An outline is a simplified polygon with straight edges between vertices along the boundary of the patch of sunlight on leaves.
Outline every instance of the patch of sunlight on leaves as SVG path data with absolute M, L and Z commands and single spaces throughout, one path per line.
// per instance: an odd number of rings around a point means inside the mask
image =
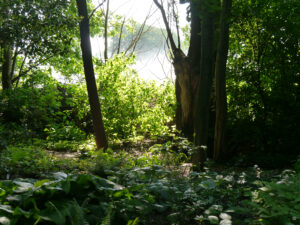
M 211 224 L 219 224 L 219 218 L 216 216 L 208 216 L 208 219 Z
M 12 207 L 9 205 L 0 205 L 0 211 L 2 211 L 12 214 L 13 212 Z
M 5 225 L 10 225 L 11 224 L 10 219 L 4 216 L 1 216 L 0 219 L 0 224 Z
M 221 220 L 220 223 L 220 225 L 232 225 L 232 221 L 230 220 L 224 219 L 226 220 Z

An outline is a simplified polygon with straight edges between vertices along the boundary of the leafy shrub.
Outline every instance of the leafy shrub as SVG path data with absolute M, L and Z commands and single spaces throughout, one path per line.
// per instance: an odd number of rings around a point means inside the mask
M 200 173 L 194 172 L 184 176 L 179 176 L 161 166 L 151 164 L 142 158 L 142 162 L 148 167 L 137 167 L 137 159 L 130 159 L 126 153 L 114 154 L 110 151 L 98 153 L 99 166 L 102 164 L 107 180 L 87 174 L 73 175 L 67 175 L 63 173 L 57 173 L 46 180 L 20 179 L 0 182 L 0 221 L 10 221 L 10 224 L 33 224 L 39 222 L 45 224 L 95 224 L 99 223 L 118 224 L 125 224 L 129 221 L 139 220 L 139 224 L 239 224 L 244 225 L 249 224 L 298 224 L 299 216 L 299 175 L 295 175 L 291 172 L 286 172 L 275 176 L 274 171 L 262 171 L 257 167 L 244 171 L 235 171 L 223 169 L 218 173 L 207 170 Z M 151 161 L 149 154 L 147 159 Z
M 279 180 L 275 182 L 270 182 L 266 183 L 264 187 L 260 189 L 257 196 L 254 196 L 255 201 L 259 203 L 258 209 L 259 215 L 263 224 L 299 224 L 300 222 L 300 176 L 299 174 L 295 176 L 293 173 L 288 173 L 284 172 Z
M 299 79 L 299 56 L 296 52 L 298 48 L 300 24 L 297 19 L 298 17 L 293 8 L 299 8 L 299 1 L 295 0 L 288 1 L 274 1 L 270 4 L 263 0 L 259 0 L 254 2 L 238 0 L 233 5 L 233 21 L 230 34 L 230 46 L 227 66 L 228 74 L 226 83 L 228 96 L 228 115 L 230 130 L 228 137 L 230 140 L 229 147 L 239 152 L 256 150 L 262 152 L 282 154 L 280 164 L 289 164 L 298 154 L 300 134 L 299 124 L 300 106 L 298 97 L 300 92 Z M 275 27 L 282 27 L 281 31 Z M 288 41 L 282 43 L 283 39 Z
M 129 67 L 134 63 L 134 57 L 126 57 L 122 55 L 118 55 L 113 59 L 109 60 L 104 64 L 97 67 L 96 70 L 99 76 L 99 91 L 103 114 L 106 130 L 109 136 L 117 138 L 126 138 L 140 134 L 162 135 L 168 132 L 168 123 L 170 123 L 174 114 L 175 101 L 174 94 L 174 86 L 169 82 L 159 85 L 153 82 L 147 82 L 137 77 L 137 72 Z
M 1 223 L 14 225 L 21 224 L 38 224 L 36 223 L 61 225 L 70 224 L 99 224 L 108 215 L 110 207 L 113 207 L 112 200 L 120 198 L 126 194 L 126 190 L 122 187 L 107 180 L 89 175 L 78 175 L 68 176 L 62 173 L 57 173 L 53 176 L 57 179 L 51 180 L 45 180 L 37 181 L 30 179 L 20 179 L 12 181 L 8 181 L 0 182 L 0 219 Z
M 0 121 L 2 125 L 0 133 L 1 139 L 6 140 L 13 144 L 16 141 L 24 141 L 34 138 L 46 138 L 50 141 L 68 140 L 77 141 L 85 139 L 87 134 L 92 134 L 93 132 L 89 103 L 85 85 L 77 84 L 62 84 L 50 77 L 49 71 L 40 71 L 36 72 L 18 88 L 0 92 Z M 99 75 L 99 92 L 105 126 L 108 136 L 113 139 L 123 139 L 136 136 L 138 134 L 162 135 L 168 133 L 169 129 L 168 125 L 172 122 L 175 104 L 174 91 L 174 86 L 169 82 L 159 85 L 154 82 L 147 82 L 139 78 L 136 72 L 129 67 L 134 63 L 134 57 L 127 57 L 119 55 L 104 64 L 95 68 Z
M 69 122 L 65 122 L 67 123 L 59 124 L 52 124 L 48 125 L 52 127 L 48 128 L 45 128 L 44 130 L 47 136 L 47 138 L 45 138 L 49 141 L 63 141 L 61 140 L 73 141 L 77 140 L 78 141 L 83 140 L 86 138 L 86 134 L 77 127 L 76 126 L 76 125 Z
M 75 122 L 76 113 L 72 101 L 70 101 L 70 97 L 64 96 L 64 92 L 60 91 L 59 87 L 62 86 L 56 81 L 49 79 L 44 82 L 46 83 L 40 83 L 34 80 L 33 79 L 30 87 L 29 84 L 24 84 L 22 87 L 0 92 L 0 113 L 1 131 L 0 133 L 1 139 L 5 140 L 10 143 L 14 143 L 22 141 L 26 142 L 34 138 L 44 138 L 48 137 L 49 140 L 81 140 L 87 137 L 79 128 L 80 124 L 77 126 Z M 69 96 L 74 90 L 70 86 Z
M 297 173 L 300 173 L 300 157 L 299 155 L 295 163 L 295 166 L 294 166 Z
M 43 144 L 46 149 L 56 151 L 74 152 L 81 150 L 79 148 L 80 144 L 79 142 L 63 140 L 61 140 L 56 142 L 51 142 L 47 141 L 47 142 Z
M 83 159 L 79 159 L 70 157 L 64 158 L 63 156 L 55 154 L 56 153 L 52 151 L 57 149 L 51 149 L 51 152 L 36 146 L 23 146 L 19 145 L 21 146 L 8 147 L 0 153 L 0 178 L 11 179 L 17 177 L 33 177 L 38 178 L 48 176 L 51 172 L 64 171 L 73 172 L 93 170 L 95 161 L 93 158 Z M 56 147 L 63 147 L 63 149 L 59 149 L 60 151 L 65 149 L 67 146 L 69 151 L 73 148 L 79 149 L 79 143 L 73 144 L 68 143 L 68 145 L 62 144 Z M 47 145 L 47 147 L 51 147 L 51 145 Z
M 9 147 L 0 154 L 0 173 L 7 178 L 17 176 L 26 176 L 33 177 L 37 174 L 40 174 L 48 172 L 52 165 L 51 161 L 51 157 L 48 153 L 41 149 L 37 147 L 30 146 L 26 147 Z

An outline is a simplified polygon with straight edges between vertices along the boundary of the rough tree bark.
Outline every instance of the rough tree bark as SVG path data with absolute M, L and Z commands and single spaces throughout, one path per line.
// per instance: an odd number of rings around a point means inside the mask
M 13 58 L 12 60 L 13 54 L 13 49 L 11 45 L 11 43 L 9 43 L 8 37 L 4 37 L 1 42 L 0 49 L 1 57 L 0 55 L 2 74 L 1 80 L 2 84 L 2 89 L 4 90 L 11 89 L 12 87 L 12 72 Z M 8 6 L 7 6 L 0 8 L 3 10 L 3 14 L 9 15 L 9 10 Z M 9 17 L 5 18 L 0 17 L 1 21 L 2 19 L 4 24 Z
M 207 146 L 209 123 L 210 96 L 211 92 L 213 78 L 213 74 L 212 70 L 214 63 L 214 20 L 215 14 L 213 8 L 215 3 L 210 0 L 203 0 L 202 11 L 203 18 L 201 24 L 201 48 L 200 71 L 200 78 L 198 92 L 196 97 L 195 122 L 195 144 L 201 148 L 193 154 L 192 159 L 194 165 L 200 165 L 201 169 L 203 167 L 203 163 L 206 157 L 205 146 Z
M 195 134 L 194 143 L 199 146 L 199 150 L 194 153 L 192 157 L 193 164 L 202 166 L 206 158 L 206 151 L 208 143 L 210 103 L 214 73 L 216 76 L 216 109 L 217 113 L 216 118 L 217 121 L 215 127 L 216 131 L 215 138 L 214 159 L 219 159 L 224 145 L 224 139 L 226 111 L 225 73 L 228 48 L 228 19 L 232 0 L 223 0 L 220 24 L 220 30 L 218 35 L 215 22 L 220 15 L 218 9 L 219 0 L 201 0 L 197 1 L 191 0 L 180 0 L 181 3 L 190 2 L 191 22 L 191 32 L 189 49 L 187 57 L 180 48 L 175 45 L 162 2 L 163 1 L 153 0 L 161 12 L 162 16 L 167 32 L 171 50 L 173 54 L 173 65 L 175 70 L 176 80 L 175 84 L 176 94 L 176 99 L 178 104 L 176 114 L 176 125 L 178 130 L 182 131 L 183 135 L 191 140 Z M 215 44 L 214 40 L 218 40 L 218 48 Z M 217 60 L 216 57 L 216 50 L 217 52 Z
M 199 76 L 200 67 L 198 62 L 200 59 L 200 53 L 201 39 L 199 34 L 201 30 L 199 14 L 197 13 L 196 6 L 191 2 L 191 36 L 189 50 L 186 56 L 181 49 L 179 42 L 176 46 L 167 18 L 166 13 L 161 2 L 160 4 L 157 0 L 153 0 L 154 2 L 161 12 L 167 33 L 170 46 L 173 56 L 173 65 L 176 77 L 175 84 L 175 89 L 177 105 L 176 112 L 176 126 L 178 130 L 182 132 L 182 134 L 190 140 L 193 141 L 194 125 L 194 106 L 195 98 L 198 86 Z
M 80 31 L 81 43 L 82 55 L 84 66 L 85 77 L 86 81 L 89 100 L 92 115 L 93 125 L 95 136 L 97 147 L 99 149 L 103 148 L 104 150 L 107 149 L 108 145 L 104 128 L 101 112 L 100 104 L 98 96 L 96 84 L 92 59 L 92 55 L 90 39 L 89 24 L 89 19 L 87 9 L 86 0 L 76 0 L 77 5 L 78 9 L 78 13 L 81 18 L 80 25 Z
M 219 36 L 217 53 L 215 69 L 216 94 L 216 121 L 215 125 L 214 148 L 214 154 L 213 156 L 214 160 L 219 161 L 222 155 L 225 151 L 225 146 L 224 142 L 225 138 L 226 118 L 227 112 L 226 82 L 226 65 L 228 52 L 229 40 L 229 19 L 231 11 L 232 0 L 223 0 L 222 5 L 222 10 L 220 22 L 220 32 Z

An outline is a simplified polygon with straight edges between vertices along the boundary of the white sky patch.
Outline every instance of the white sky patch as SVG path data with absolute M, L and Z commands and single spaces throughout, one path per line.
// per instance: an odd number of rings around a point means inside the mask
M 160 12 L 155 5 L 152 0 L 110 0 L 110 9 L 114 14 L 118 14 L 124 16 L 128 19 L 132 18 L 133 19 L 142 24 L 150 11 L 151 17 L 147 20 L 147 24 L 153 26 L 158 27 L 164 29 L 165 27 Z M 157 54 L 153 55 L 153 57 L 143 57 L 137 58 L 137 62 L 135 68 L 138 72 L 140 76 L 146 80 L 151 80 L 153 79 L 159 81 L 167 78 L 169 79 L 173 77 L 173 69 L 170 61 L 166 58 L 166 54 L 162 48 Z M 103 57 L 104 42 L 103 38 L 94 38 L 91 40 L 93 51 L 93 56 Z M 181 28 L 187 24 L 186 19 L 186 9 L 189 4 L 178 4 L 179 18 L 179 24 Z M 103 0 L 93 0 L 95 6 L 99 5 Z M 106 6 L 106 3 L 103 4 Z

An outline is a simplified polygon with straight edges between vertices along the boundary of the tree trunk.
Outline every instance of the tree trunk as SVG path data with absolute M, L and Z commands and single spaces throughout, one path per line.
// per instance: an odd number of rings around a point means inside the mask
M 182 132 L 183 136 L 184 136 L 191 140 L 193 139 L 194 127 L 194 98 L 198 84 L 198 80 L 196 75 L 199 70 L 199 63 L 191 64 L 196 61 L 195 58 L 199 57 L 199 45 L 197 41 L 199 38 L 199 32 L 198 27 L 196 23 L 200 21 L 198 13 L 195 13 L 195 10 L 192 11 L 191 32 L 191 43 L 193 43 L 193 46 L 190 45 L 189 53 L 187 57 L 180 48 L 180 43 L 177 47 L 174 40 L 170 26 L 168 22 L 166 13 L 162 4 L 159 3 L 158 0 L 153 0 L 154 2 L 161 12 L 162 16 L 166 29 L 168 38 L 169 46 L 172 52 L 173 56 L 173 65 L 175 72 L 176 78 L 175 85 L 176 99 L 177 103 L 176 114 L 176 126 L 178 130 Z
M 7 90 L 12 88 L 12 51 L 13 53 L 11 46 L 7 45 L 4 45 L 3 50 L 3 55 L 2 72 L 2 86 L 3 90 Z
M 213 4 L 210 0 L 204 0 L 203 3 L 203 12 L 202 10 L 203 17 L 201 25 L 201 49 L 200 72 L 200 78 L 198 92 L 196 97 L 195 122 L 195 144 L 200 146 L 199 150 L 193 154 L 192 159 L 194 165 L 200 165 L 201 169 L 203 167 L 203 163 L 206 159 L 206 155 L 205 148 L 207 148 L 208 132 L 209 126 L 209 122 L 210 96 L 213 78 L 212 67 L 213 69 L 214 59 L 214 13 L 212 12 Z
M 105 22 L 104 37 L 104 58 L 106 62 L 108 58 L 108 25 L 109 9 L 109 0 L 107 0 L 107 5 L 105 17 Z
M 197 92 L 199 81 L 199 77 L 200 67 L 199 63 L 201 55 L 201 38 L 200 34 L 201 30 L 201 21 L 198 13 L 198 9 L 196 5 L 191 1 L 191 25 L 190 44 L 187 57 L 181 50 L 181 54 L 177 54 L 177 58 L 174 58 L 173 63 L 174 68 L 176 76 L 176 99 L 178 103 L 176 113 L 176 125 L 177 129 L 181 131 L 183 135 L 193 142 L 194 136 L 194 125 L 195 103 L 195 99 Z
M 199 75 L 192 72 L 198 70 L 191 68 L 189 57 L 183 56 L 180 60 L 178 59 L 174 60 L 173 64 L 176 76 L 176 83 L 175 87 L 176 89 L 176 99 L 178 104 L 176 111 L 176 123 L 177 129 L 181 131 L 183 135 L 191 141 L 193 140 L 194 128 L 194 107 L 196 91 L 197 89 L 199 76 L 196 75 Z
M 100 148 L 106 149 L 108 146 L 102 118 L 100 104 L 98 96 L 96 84 L 92 59 L 92 55 L 90 39 L 89 24 L 88 14 L 87 9 L 86 0 L 76 0 L 78 9 L 78 13 L 81 18 L 80 25 L 80 31 L 81 43 L 82 55 L 84 66 L 85 77 L 86 81 L 88 94 L 92 117 L 93 122 L 93 126 L 96 140 L 97 148 L 102 149 Z
M 222 155 L 225 151 L 225 147 L 224 143 L 225 137 L 226 119 L 227 111 L 226 81 L 226 65 L 228 52 L 229 38 L 229 18 L 231 10 L 232 0 L 223 0 L 222 5 L 222 9 L 220 25 L 220 32 L 219 36 L 217 54 L 215 70 L 216 94 L 216 121 L 215 126 L 214 149 L 214 154 L 213 156 L 214 160 L 219 161 Z

